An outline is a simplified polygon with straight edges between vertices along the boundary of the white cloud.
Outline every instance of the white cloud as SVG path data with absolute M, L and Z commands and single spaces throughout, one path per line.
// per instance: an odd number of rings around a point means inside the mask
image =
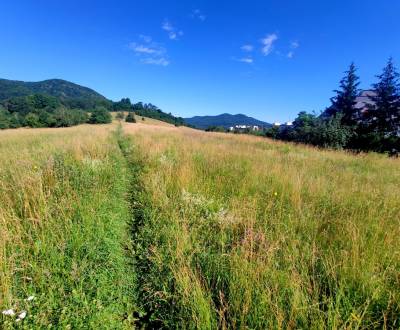
M 231 59 L 235 61 L 244 63 L 248 64 L 252 64 L 254 63 L 254 59 L 252 57 L 248 56 L 248 57 L 237 58 L 233 57 Z
M 292 51 L 288 52 L 287 57 L 288 58 L 290 59 L 294 57 L 294 53 L 295 52 Z
M 246 51 L 244 52 L 249 52 L 253 51 L 254 47 L 253 45 L 247 44 L 245 46 L 244 44 L 241 48 L 241 50 Z
M 300 45 L 298 41 L 292 41 L 290 45 L 291 48 L 293 49 L 297 49 Z
M 237 61 L 239 61 L 243 63 L 252 64 L 254 61 L 252 58 L 248 57 L 244 58 L 242 58 Z
M 162 24 L 162 29 L 168 33 L 168 37 L 172 40 L 177 40 L 178 38 L 178 36 L 182 36 L 183 34 L 183 32 L 181 31 L 177 31 L 175 27 L 167 20 L 165 20 Z
M 155 65 L 168 66 L 170 63 L 167 56 L 167 50 L 159 44 L 153 41 L 151 37 L 142 35 L 139 36 L 141 42 L 137 43 L 138 42 L 131 42 L 128 46 L 139 58 L 141 63 L 146 64 L 151 64 Z
M 265 38 L 264 37 L 261 41 L 261 42 L 263 45 L 262 49 L 262 53 L 266 56 L 270 54 L 273 48 L 274 41 L 275 42 L 278 38 L 278 37 L 275 33 L 267 35 Z
M 145 42 L 146 43 L 150 43 L 152 40 L 153 39 L 149 36 L 143 35 L 139 35 L 139 38 Z
M 135 42 L 133 42 L 129 44 L 129 48 L 138 54 L 145 54 L 162 55 L 166 53 L 166 49 L 162 47 L 156 43 L 152 42 L 150 42 L 146 44 L 139 44 Z
M 141 59 L 141 62 L 145 64 L 150 64 L 154 65 L 167 66 L 170 64 L 169 60 L 163 57 L 159 58 L 153 58 L 149 57 L 151 58 L 145 58 Z
M 192 12 L 192 13 L 191 17 L 197 19 L 201 20 L 199 21 L 204 21 L 206 20 L 206 16 L 200 11 L 202 10 L 196 9 Z

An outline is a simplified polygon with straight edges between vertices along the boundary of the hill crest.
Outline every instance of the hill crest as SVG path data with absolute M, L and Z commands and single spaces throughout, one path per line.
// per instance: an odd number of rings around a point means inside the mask
M 224 113 L 219 115 L 213 116 L 196 116 L 189 118 L 184 118 L 185 122 L 197 128 L 204 129 L 213 126 L 221 126 L 225 128 L 228 128 L 232 126 L 239 125 L 247 125 L 251 126 L 253 125 L 267 127 L 273 126 L 271 124 L 248 116 L 243 114 L 234 114 Z

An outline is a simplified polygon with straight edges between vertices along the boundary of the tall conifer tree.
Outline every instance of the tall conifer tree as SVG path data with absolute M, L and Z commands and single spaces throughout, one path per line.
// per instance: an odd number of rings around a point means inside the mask
M 370 110 L 370 117 L 375 118 L 371 122 L 374 128 L 378 131 L 388 135 L 397 134 L 400 128 L 400 75 L 394 65 L 392 57 L 390 58 L 381 75 L 377 75 L 378 82 L 372 85 L 377 95 L 370 97 L 375 102 L 375 106 Z
M 342 113 L 342 123 L 346 125 L 354 125 L 355 123 L 354 117 L 355 113 L 356 97 L 359 95 L 360 91 L 358 87 L 360 83 L 359 78 L 356 73 L 357 69 L 354 63 L 351 63 L 349 70 L 345 72 L 345 76 L 340 82 L 340 89 L 335 91 L 337 95 L 331 99 L 332 105 L 329 111 L 329 115 L 333 116 L 338 113 Z

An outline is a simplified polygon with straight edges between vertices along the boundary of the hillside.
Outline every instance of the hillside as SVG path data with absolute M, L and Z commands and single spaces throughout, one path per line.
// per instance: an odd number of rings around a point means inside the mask
M 248 116 L 241 114 L 232 115 L 232 114 L 225 113 L 220 115 L 212 116 L 196 116 L 189 118 L 184 118 L 185 122 L 197 128 L 201 129 L 205 129 L 212 126 L 221 126 L 225 128 L 228 128 L 232 126 L 239 125 L 246 125 L 250 126 L 254 125 L 268 127 L 272 126 L 270 123 L 264 122 Z
M 0 79 L 0 101 L 2 101 L 13 97 L 24 96 L 35 94 L 44 94 L 56 97 L 62 100 L 75 99 L 85 99 L 99 101 L 106 101 L 106 98 L 92 89 L 67 81 L 59 79 L 53 79 L 36 82 L 29 82 L 1 79 Z

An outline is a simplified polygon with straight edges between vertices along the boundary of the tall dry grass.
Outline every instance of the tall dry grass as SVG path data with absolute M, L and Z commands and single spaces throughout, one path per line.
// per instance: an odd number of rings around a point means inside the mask
M 255 137 L 200 132 L 184 128 L 163 128 L 137 124 L 125 126 L 125 131 L 133 137 L 133 159 L 147 169 L 141 174 L 143 191 L 136 201 L 140 208 L 140 228 L 136 240 L 142 306 L 152 320 L 167 327 L 205 328 L 319 328 L 400 328 L 400 161 L 375 154 L 356 155 L 282 143 Z

